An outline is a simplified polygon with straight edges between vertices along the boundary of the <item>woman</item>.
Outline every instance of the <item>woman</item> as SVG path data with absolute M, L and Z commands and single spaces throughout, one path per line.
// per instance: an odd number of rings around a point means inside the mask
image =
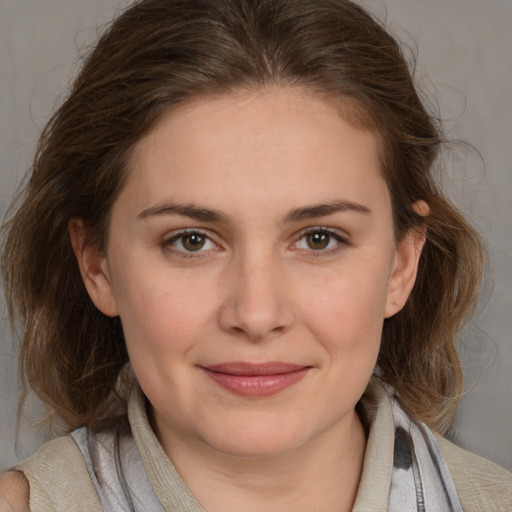
M 48 405 L 49 417 L 63 421 L 71 434 L 49 443 L 5 478 L 1 488 L 35 510 L 506 510 L 512 506 L 510 473 L 455 447 L 441 436 L 450 428 L 461 388 L 461 369 L 453 341 L 475 302 L 483 252 L 477 235 L 437 188 L 430 172 L 443 138 L 439 127 L 420 103 L 398 44 L 361 8 L 347 0 L 182 0 L 142 0 L 119 17 L 90 54 L 68 98 L 43 133 L 29 182 L 7 227 L 3 252 L 4 280 L 13 320 L 23 329 L 21 366 L 28 383 Z M 12 492 L 14 480 L 22 490 Z

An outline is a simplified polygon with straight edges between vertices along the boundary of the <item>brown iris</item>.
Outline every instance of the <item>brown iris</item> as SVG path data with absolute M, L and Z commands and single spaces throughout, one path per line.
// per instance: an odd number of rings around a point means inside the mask
M 192 234 L 182 235 L 182 244 L 185 249 L 192 252 L 197 251 L 203 248 L 206 242 L 206 237 L 200 234 L 196 233 L 190 233 Z
M 322 250 L 328 247 L 331 240 L 331 236 L 329 233 L 322 231 L 316 231 L 318 232 L 313 232 L 306 235 L 306 242 L 309 248 L 313 250 Z

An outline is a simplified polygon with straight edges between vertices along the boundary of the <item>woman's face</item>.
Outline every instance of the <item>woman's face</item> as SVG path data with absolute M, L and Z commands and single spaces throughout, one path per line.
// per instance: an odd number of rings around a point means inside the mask
M 287 89 L 272 90 L 199 99 L 167 115 L 136 147 L 127 183 L 113 207 L 106 257 L 86 247 L 79 259 L 91 297 L 107 315 L 120 314 L 132 365 L 142 388 L 151 403 L 153 424 L 165 448 L 181 442 L 237 456 L 272 456 L 293 451 L 328 436 L 346 436 L 354 424 L 354 408 L 369 381 L 377 359 L 383 320 L 401 309 L 412 286 L 421 244 L 418 237 L 407 237 L 398 245 L 394 243 L 390 195 L 380 172 L 375 136 L 350 125 L 327 103 L 302 91 Z

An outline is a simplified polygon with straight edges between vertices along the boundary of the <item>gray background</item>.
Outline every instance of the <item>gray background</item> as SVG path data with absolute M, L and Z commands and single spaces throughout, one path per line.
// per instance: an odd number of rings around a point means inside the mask
M 453 198 L 482 232 L 490 250 L 494 277 L 493 290 L 489 278 L 481 302 L 481 312 L 462 335 L 461 352 L 466 371 L 468 393 L 463 400 L 456 426 L 456 436 L 459 444 L 512 470 L 512 237 L 511 233 L 512 211 L 510 200 L 512 189 L 512 131 L 510 127 L 512 108 L 512 0 L 366 0 L 364 4 L 371 7 L 378 16 L 386 19 L 389 28 L 418 54 L 417 80 L 422 89 L 439 103 L 449 137 L 470 142 L 478 151 L 461 143 L 453 143 L 453 151 L 444 157 L 448 168 L 445 185 Z M 79 52 L 94 41 L 103 24 L 130 2 L 126 0 L 0 0 L 0 215 L 4 214 L 14 191 L 29 165 L 40 130 L 80 64 Z M 16 410 L 18 390 L 16 384 L 16 348 L 11 341 L 4 303 L 0 301 L 0 469 L 8 467 L 31 452 L 44 439 L 24 422 L 15 451 Z M 37 411 L 37 403 L 31 409 Z

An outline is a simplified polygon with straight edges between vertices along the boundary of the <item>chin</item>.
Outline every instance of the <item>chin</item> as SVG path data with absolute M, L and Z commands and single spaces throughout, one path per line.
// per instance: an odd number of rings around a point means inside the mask
M 219 452 L 232 457 L 261 459 L 262 458 L 276 458 L 294 451 L 300 447 L 306 440 L 303 432 L 298 432 L 294 429 L 289 429 L 283 428 L 283 423 L 268 425 L 270 424 L 249 425 L 246 421 L 245 425 L 229 428 L 220 432 L 216 436 L 213 432 L 204 440 Z
M 292 452 L 300 446 L 300 443 L 296 443 L 291 440 L 279 440 L 266 438 L 264 439 L 250 439 L 230 440 L 215 447 L 219 453 L 235 458 L 246 459 L 267 459 L 278 458 L 286 455 Z

